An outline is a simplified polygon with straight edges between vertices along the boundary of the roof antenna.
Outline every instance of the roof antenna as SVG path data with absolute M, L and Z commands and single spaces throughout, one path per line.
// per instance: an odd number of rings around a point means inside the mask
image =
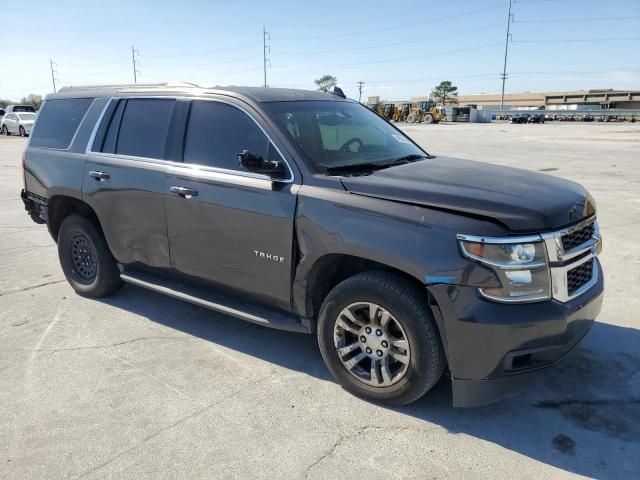
M 346 96 L 341 88 L 334 86 L 329 92 L 340 97 L 344 99 L 346 99 Z

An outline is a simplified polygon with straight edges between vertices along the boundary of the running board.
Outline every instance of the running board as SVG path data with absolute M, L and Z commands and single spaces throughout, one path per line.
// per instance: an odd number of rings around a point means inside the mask
M 136 272 L 135 276 L 124 272 L 120 274 L 122 281 L 155 291 L 172 297 L 256 324 L 271 328 L 299 333 L 311 333 L 309 322 L 294 314 L 290 314 L 266 307 L 248 305 L 239 301 L 211 294 L 205 291 L 182 286 L 151 275 Z

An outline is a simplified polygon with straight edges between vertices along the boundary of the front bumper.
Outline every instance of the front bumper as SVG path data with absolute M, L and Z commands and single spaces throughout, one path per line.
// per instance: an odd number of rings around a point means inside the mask
M 600 273 L 597 281 L 588 291 L 568 302 L 553 300 L 538 303 L 518 304 L 495 303 L 480 297 L 475 288 L 445 284 L 428 286 L 428 290 L 438 305 L 433 308 L 445 348 L 452 379 L 454 406 L 467 407 L 482 405 L 513 395 L 524 389 L 536 372 L 557 362 L 569 352 L 587 333 L 601 309 L 604 287 L 603 277 Z

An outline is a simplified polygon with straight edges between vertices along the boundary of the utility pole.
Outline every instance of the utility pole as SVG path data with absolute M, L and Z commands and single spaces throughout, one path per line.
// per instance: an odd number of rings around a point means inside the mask
M 362 91 L 363 87 L 365 83 L 362 81 L 358 81 L 357 84 L 358 84 L 359 94 L 359 103 L 361 103 Z
M 505 42 L 505 48 L 504 61 L 503 72 L 501 76 L 502 81 L 501 102 L 501 111 L 504 107 L 504 96 L 505 84 L 507 76 L 506 70 L 507 66 L 508 46 L 510 39 L 510 26 L 512 19 L 512 0 L 509 0 L 508 18 L 506 35 Z
M 139 64 L 139 51 L 132 45 L 131 49 L 132 57 L 132 65 L 133 69 L 134 83 L 137 83 L 137 76 L 140 75 L 140 71 L 138 70 Z
M 53 86 L 53 93 L 56 93 L 57 89 L 56 88 L 56 78 L 57 70 L 55 70 L 54 65 L 57 67 L 57 63 L 50 59 L 50 67 L 52 80 Z
M 268 51 L 270 55 L 270 45 L 266 42 L 271 40 L 270 36 L 270 32 L 266 32 L 266 27 L 263 26 L 263 59 L 264 81 L 264 87 L 267 87 L 267 62 L 270 66 L 270 59 L 266 56 Z

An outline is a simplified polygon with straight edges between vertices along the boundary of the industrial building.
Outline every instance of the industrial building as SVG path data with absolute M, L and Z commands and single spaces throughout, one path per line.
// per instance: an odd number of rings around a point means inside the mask
M 640 90 L 627 90 L 600 89 L 596 90 L 586 90 L 555 92 L 529 92 L 504 94 L 504 109 L 519 110 L 543 109 L 548 110 L 597 110 L 620 109 L 640 109 Z M 462 95 L 458 96 L 458 107 L 474 107 L 478 109 L 499 109 L 501 102 L 501 94 L 482 94 Z M 416 103 L 427 100 L 429 96 L 417 96 L 407 100 L 382 100 L 377 96 L 368 98 L 368 104 L 392 103 L 398 106 L 405 103 Z

